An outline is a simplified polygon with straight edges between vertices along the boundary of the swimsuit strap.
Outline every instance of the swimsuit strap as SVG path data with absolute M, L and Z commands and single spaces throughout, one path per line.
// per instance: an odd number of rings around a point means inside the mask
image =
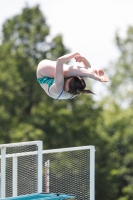
M 63 92 L 63 89 L 57 98 L 58 99 L 59 99 Z
M 48 92 L 50 96 L 49 88 L 51 87 L 48 87 Z
M 76 96 L 71 96 L 70 99 L 74 98 Z

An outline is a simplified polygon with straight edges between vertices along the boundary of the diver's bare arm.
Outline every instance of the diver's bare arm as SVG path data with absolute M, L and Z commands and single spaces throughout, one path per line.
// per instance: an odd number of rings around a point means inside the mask
M 79 55 L 79 53 L 69 53 L 71 54 L 67 54 L 58 58 L 56 64 L 56 68 L 54 78 L 55 76 L 55 88 L 56 92 L 60 92 L 63 88 L 64 82 L 64 76 L 63 65 L 67 62 L 73 58 L 77 55 Z
M 55 73 L 54 77 L 55 81 L 55 90 L 56 92 L 60 92 L 63 88 L 64 82 L 64 77 L 63 68 L 63 64 L 62 60 L 58 59 L 57 58 Z
M 89 62 L 85 57 L 82 62 L 84 65 L 84 67 L 88 69 L 89 68 L 91 68 L 91 66 Z
M 84 66 L 86 69 L 91 68 L 91 66 L 89 62 L 85 57 L 78 55 L 75 57 L 76 62 L 82 62 Z
M 78 53 L 69 53 L 71 54 L 67 54 L 58 58 L 58 61 L 60 61 L 64 64 L 69 61 L 73 58 L 75 58 L 77 55 L 81 55 Z

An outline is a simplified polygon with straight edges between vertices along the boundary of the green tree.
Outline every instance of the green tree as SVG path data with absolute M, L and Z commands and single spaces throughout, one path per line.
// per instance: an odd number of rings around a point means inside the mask
M 116 44 L 120 54 L 118 55 L 120 55 L 116 62 L 112 63 L 109 69 L 107 69 L 110 79 L 110 88 L 111 95 L 114 101 L 120 105 L 126 107 L 132 107 L 133 105 L 133 91 L 132 87 L 133 69 L 133 27 L 129 27 L 127 30 L 125 38 L 120 37 L 119 33 L 117 31 L 115 38 Z
M 132 172 L 133 164 L 133 155 L 132 157 L 133 147 L 132 143 L 133 139 L 133 133 L 132 135 L 133 126 L 133 116 L 132 112 L 133 100 L 132 80 L 133 74 L 133 27 L 129 27 L 126 34 L 125 38 L 121 38 L 117 32 L 116 37 L 116 44 L 119 50 L 119 57 L 117 61 L 111 64 L 111 65 L 107 70 L 107 74 L 109 74 L 110 80 L 109 93 L 108 97 L 103 100 L 102 102 L 105 108 L 104 111 L 104 129 L 107 136 L 108 144 L 109 152 L 109 156 L 110 162 L 109 163 L 110 169 L 108 172 L 110 183 L 110 192 L 114 193 L 110 199 L 112 198 L 115 193 L 115 199 L 122 200 L 131 200 L 133 197 L 132 184 L 133 186 L 133 176 Z
M 51 34 L 45 18 L 41 12 L 38 5 L 32 8 L 25 7 L 21 14 L 15 16 L 11 19 L 7 20 L 3 25 L 2 32 L 2 39 L 0 47 L 0 82 L 1 86 L 0 91 L 1 98 L 0 99 L 0 118 L 1 124 L 0 129 L 1 139 L 1 143 L 8 143 L 15 140 L 17 134 L 21 136 L 22 140 L 34 140 L 44 133 L 39 129 L 35 129 L 31 119 L 31 116 L 34 111 L 35 107 L 37 108 L 41 101 L 47 101 L 48 97 L 42 95 L 42 91 L 43 92 L 36 81 L 36 68 L 39 62 L 43 59 L 48 58 L 52 55 L 54 59 L 68 52 L 68 51 L 63 44 L 62 37 L 61 35 L 57 35 L 55 38 L 51 39 L 51 42 L 47 42 L 47 37 Z M 57 47 L 56 52 L 55 49 L 56 45 Z
M 114 198 L 120 200 L 128 200 L 132 199 L 133 194 L 132 187 L 133 182 L 132 181 L 133 155 L 132 157 L 133 147 L 132 143 L 133 139 L 133 133 L 132 135 L 133 126 L 133 114 L 131 109 L 123 109 L 116 104 L 114 103 L 110 104 L 110 110 L 104 110 L 103 115 L 104 123 L 99 125 L 98 129 L 103 131 L 101 135 L 104 135 L 104 139 L 106 142 L 104 146 L 106 153 L 103 149 L 99 152 L 100 154 L 98 158 L 97 163 L 99 166 L 99 175 L 106 176 L 106 181 L 108 185 L 107 191 L 108 195 L 106 194 L 109 200 L 113 200 Z M 102 154 L 103 154 L 104 158 L 104 160 L 100 159 Z M 102 176 L 100 180 L 104 180 L 102 178 Z

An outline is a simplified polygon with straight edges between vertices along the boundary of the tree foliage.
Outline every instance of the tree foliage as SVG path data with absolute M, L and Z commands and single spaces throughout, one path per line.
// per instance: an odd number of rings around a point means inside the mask
M 43 98 L 42 91 L 36 81 L 36 68 L 39 62 L 43 59 L 47 58 L 50 54 L 54 56 L 54 59 L 69 51 L 64 47 L 61 35 L 58 35 L 49 42 L 47 42 L 47 37 L 51 34 L 45 18 L 41 12 L 38 6 L 31 8 L 25 7 L 21 14 L 15 16 L 11 19 L 7 20 L 3 25 L 2 34 L 2 43 L 0 46 L 1 53 L 0 58 L 1 62 L 0 63 L 0 81 L 1 87 L 0 91 L 1 97 L 0 101 L 1 107 L 1 135 L 2 133 L 1 142 L 8 142 L 12 141 L 12 134 L 16 134 L 14 128 L 18 134 L 23 138 L 23 140 L 30 139 L 34 139 L 38 137 L 37 135 L 42 133 L 41 130 L 35 130 L 30 117 L 35 107 L 38 108 L 38 106 L 42 100 L 47 101 L 47 97 Z M 25 133 L 27 137 L 27 130 L 29 133 L 34 131 L 34 134 L 29 139 L 28 137 L 24 138 Z M 56 44 L 58 47 L 58 52 L 54 53 Z M 15 142 L 15 135 L 13 139 Z
M 133 91 L 132 87 L 133 71 L 133 27 L 129 27 L 127 30 L 125 39 L 124 37 L 123 39 L 117 31 L 115 38 L 115 39 L 117 47 L 120 53 L 119 55 L 120 55 L 116 62 L 112 63 L 111 67 L 110 65 L 110 70 L 108 70 L 108 73 L 110 77 L 110 91 L 112 92 L 112 96 L 115 101 L 122 106 L 127 107 L 132 107 L 133 103 Z
M 125 38 L 121 38 L 117 32 L 116 37 L 116 44 L 119 50 L 119 57 L 117 61 L 111 64 L 111 66 L 107 69 L 107 73 L 110 74 L 110 78 L 109 97 L 105 98 L 103 102 L 105 107 L 104 115 L 105 123 L 105 129 L 108 134 L 110 142 L 110 154 L 113 164 L 111 168 L 110 174 L 112 178 L 111 182 L 112 182 L 113 191 L 118 200 L 129 200 L 133 198 L 133 192 L 131 188 L 133 184 L 132 179 L 133 181 L 133 175 L 132 171 L 133 167 L 133 155 L 132 157 L 133 147 L 132 143 L 133 139 L 133 115 L 132 111 L 133 101 L 132 79 L 133 75 L 133 27 L 128 27 Z

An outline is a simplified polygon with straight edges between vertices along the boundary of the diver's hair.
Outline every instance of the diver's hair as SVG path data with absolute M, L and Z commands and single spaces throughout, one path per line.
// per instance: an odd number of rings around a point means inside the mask
M 91 90 L 85 90 L 86 87 L 86 83 L 85 83 L 84 79 L 78 76 L 74 76 L 69 78 L 68 78 L 66 82 L 65 83 L 65 88 L 66 92 L 67 92 L 73 95 L 84 94 L 85 94 L 89 93 L 94 94 Z

